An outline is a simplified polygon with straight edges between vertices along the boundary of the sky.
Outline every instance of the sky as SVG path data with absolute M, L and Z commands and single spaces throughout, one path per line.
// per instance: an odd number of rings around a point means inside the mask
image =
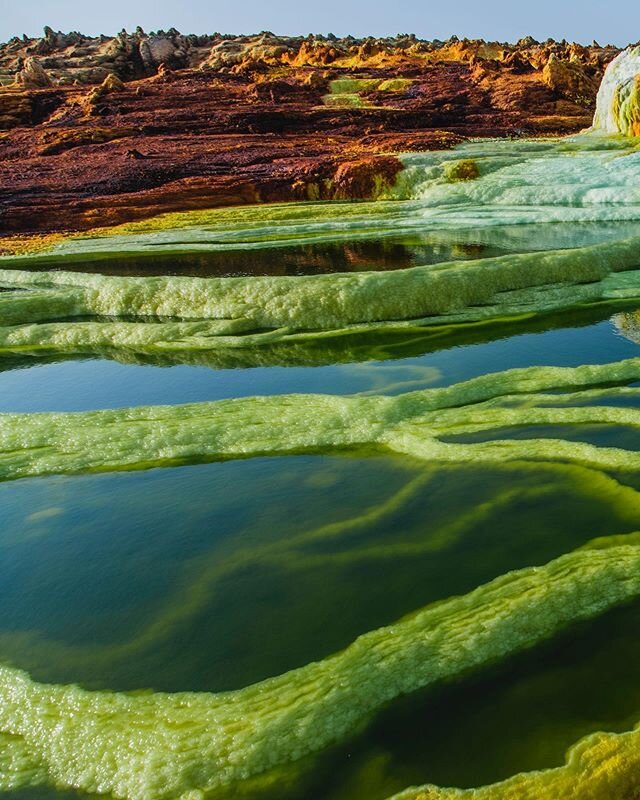
M 476 37 L 501 41 L 514 41 L 528 34 L 541 41 L 550 37 L 589 44 L 594 39 L 603 44 L 625 45 L 640 39 L 640 6 L 636 0 L 617 0 L 612 6 L 602 0 L 453 0 L 369 0 L 212 0 L 107 0 L 0 0 L 0 41 L 5 41 L 15 35 L 39 36 L 44 25 L 63 31 L 77 30 L 87 34 L 113 34 L 124 28 L 131 31 L 139 25 L 147 31 L 174 27 L 184 33 L 250 33 L 268 30 L 281 34 L 333 33 L 337 35 L 378 36 L 413 33 L 421 38 Z

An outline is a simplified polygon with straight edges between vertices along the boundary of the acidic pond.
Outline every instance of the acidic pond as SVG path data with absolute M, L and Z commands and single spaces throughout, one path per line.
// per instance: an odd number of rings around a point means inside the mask
M 25 800 L 66 798 L 307 800 L 632 799 L 640 790 L 640 491 L 640 150 L 635 139 L 590 133 L 564 140 L 475 142 L 445 153 L 409 154 L 395 187 L 377 202 L 281 205 L 178 214 L 62 240 L 46 252 L 0 257 L 0 796 Z M 478 178 L 457 181 L 457 163 L 476 163 Z

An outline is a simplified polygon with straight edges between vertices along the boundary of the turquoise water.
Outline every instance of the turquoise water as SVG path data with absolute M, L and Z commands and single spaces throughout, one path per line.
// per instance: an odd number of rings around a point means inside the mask
M 242 688 L 332 655 L 364 633 L 391 624 L 424 606 L 466 593 L 512 570 L 545 564 L 597 537 L 623 536 L 640 530 L 640 506 L 626 497 L 640 488 L 638 473 L 530 460 L 445 465 L 363 446 L 344 451 L 219 461 L 137 471 L 28 478 L 0 483 L 0 662 L 26 670 L 35 681 L 125 692 L 216 692 Z M 541 646 L 391 702 L 346 740 L 302 761 L 275 787 L 247 788 L 246 798 L 382 800 L 414 783 L 472 787 L 501 780 L 515 773 L 561 765 L 568 747 L 594 730 L 628 731 L 640 718 L 640 694 L 634 668 L 639 654 L 640 603 L 634 601 L 590 621 L 577 623 Z M 255 365 L 241 348 L 229 354 L 226 366 L 208 366 L 207 357 L 145 356 L 116 347 L 98 357 L 32 350 L 0 354 L 0 412 L 85 411 L 301 393 L 397 395 L 442 386 L 513 368 L 605 364 L 640 356 L 634 318 L 639 299 L 627 295 L 622 302 L 604 302 L 543 316 L 520 315 L 434 330 L 380 331 L 319 340 L 291 356 L 285 344 Z M 476 228 L 348 243 L 285 246 L 252 250 L 248 259 L 239 241 L 234 257 L 137 258 L 73 267 L 114 274 L 294 275 L 385 270 L 613 242 L 640 234 L 638 221 Z M 551 437 L 640 451 L 640 437 L 636 428 L 612 425 L 527 426 L 498 431 L 506 439 L 525 440 Z M 22 800 L 91 796 L 36 786 L 1 794 Z M 478 434 L 453 434 L 443 440 L 477 442 L 497 438 L 493 430 Z M 636 396 L 605 397 L 597 404 L 637 408 Z M 232 786 L 211 796 L 240 797 Z
M 473 377 L 510 368 L 534 365 L 574 366 L 584 363 L 605 363 L 636 356 L 639 346 L 620 334 L 608 313 L 589 313 L 591 323 L 580 320 L 580 327 L 553 327 L 553 321 L 534 333 L 515 333 L 509 337 L 499 330 L 493 332 L 489 341 L 474 343 L 472 334 L 467 344 L 448 346 L 448 341 L 415 341 L 398 349 L 429 349 L 433 351 L 399 358 L 394 340 L 385 359 L 316 367 L 257 367 L 250 369 L 212 369 L 204 367 L 176 366 L 164 368 L 99 360 L 77 360 L 52 364 L 38 357 L 4 358 L 8 363 L 0 374 L 0 412 L 74 411 L 142 405 L 186 403 L 262 394 L 313 393 L 354 394 L 364 392 L 398 394 L 404 391 L 447 385 Z M 378 355 L 384 349 L 384 343 L 374 346 Z

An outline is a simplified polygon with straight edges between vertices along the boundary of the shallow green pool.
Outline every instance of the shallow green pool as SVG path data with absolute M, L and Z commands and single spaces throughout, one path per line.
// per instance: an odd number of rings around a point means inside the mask
M 636 150 L 600 144 L 576 147 L 566 143 L 475 143 L 460 155 L 479 158 L 481 176 L 475 186 L 444 185 L 438 171 L 451 155 L 409 157 L 405 180 L 421 187 L 415 197 L 362 205 L 269 207 L 221 214 L 203 223 L 59 245 L 57 254 L 0 261 L 0 497 L 0 787 L 7 798 L 121 797 L 378 800 L 419 784 L 470 788 L 564 765 L 567 749 L 595 731 L 629 732 L 640 719 L 637 663 L 640 592 L 636 565 L 640 526 L 640 233 L 634 194 L 615 211 L 600 183 L 608 168 L 620 187 L 640 170 Z M 546 187 L 537 206 L 530 199 L 545 170 L 564 181 L 554 204 Z M 578 162 L 576 184 L 569 192 L 570 161 Z M 461 224 L 484 209 L 482 225 Z M 501 173 L 512 193 L 498 192 Z M 428 800 L 450 796 L 429 788 Z

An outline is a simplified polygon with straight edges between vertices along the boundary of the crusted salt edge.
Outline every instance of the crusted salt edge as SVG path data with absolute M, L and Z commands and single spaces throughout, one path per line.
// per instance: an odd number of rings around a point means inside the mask
M 530 367 L 486 375 L 447 387 L 410 392 L 397 396 L 372 395 L 364 396 L 300 395 L 266 396 L 173 406 L 158 406 L 84 412 L 20 414 L 0 414 L 0 480 L 42 475 L 147 468 L 210 459 L 287 454 L 373 446 L 415 456 L 429 462 L 476 463 L 521 460 L 567 461 L 599 469 L 639 470 L 640 455 L 635 451 L 559 439 L 502 440 L 495 438 L 471 444 L 446 441 L 447 435 L 538 424 L 567 425 L 573 422 L 640 427 L 640 413 L 632 407 L 571 407 L 587 400 L 597 401 L 602 384 L 627 384 L 640 379 L 640 359 L 636 358 L 604 365 L 584 365 L 576 368 Z M 574 391 L 577 396 L 557 400 L 558 408 L 548 408 L 549 397 L 536 399 L 536 394 L 550 390 Z M 518 408 L 500 407 L 512 394 L 520 397 Z
M 570 623 L 597 615 L 611 607 L 640 594 L 640 547 L 626 545 L 576 551 L 546 565 L 507 574 L 467 594 L 428 607 L 391 626 L 362 635 L 342 653 L 240 690 L 216 695 L 204 693 L 159 693 L 139 696 L 82 690 L 78 687 L 37 684 L 19 669 L 0 667 L 0 731 L 23 743 L 0 778 L 0 788 L 34 785 L 46 773 L 49 781 L 59 787 L 70 786 L 132 800 L 190 797 L 189 792 L 215 790 L 294 761 L 348 736 L 382 705 L 396 697 L 502 658 L 549 638 Z
M 620 800 L 636 797 L 640 787 L 640 726 L 632 731 L 623 733 L 596 733 L 584 738 L 569 750 L 565 766 L 558 768 L 518 774 L 502 782 L 478 788 L 467 789 L 443 788 L 431 785 L 410 788 L 393 796 L 390 800 L 560 800 Z
M 379 707 L 392 698 L 491 661 L 547 638 L 569 622 L 591 616 L 640 593 L 640 549 L 631 545 L 638 538 L 630 535 L 623 545 L 621 537 L 563 557 L 547 566 L 506 575 L 466 596 L 434 605 L 395 625 L 367 634 L 339 655 L 245 689 L 225 694 L 159 694 L 141 697 L 35 684 L 21 671 L 0 667 L 0 731 L 11 738 L 0 787 L 13 788 L 47 781 L 132 799 L 182 797 L 227 786 L 296 760 L 349 735 Z M 390 397 L 337 398 L 296 396 L 242 400 L 168 408 L 128 409 L 78 414 L 6 415 L 0 418 L 3 470 L 11 463 L 25 474 L 35 474 L 34 457 L 83 468 L 95 468 L 99 461 L 121 457 L 123 443 L 136 458 L 148 457 L 149 446 L 169 458 L 179 447 L 193 447 L 194 423 L 206 442 L 216 438 L 216 429 L 233 452 L 244 455 L 290 445 L 345 443 L 344 435 L 368 442 L 377 436 L 388 445 L 431 454 L 426 443 L 431 433 L 482 430 L 495 425 L 570 421 L 575 412 L 583 423 L 600 422 L 638 426 L 640 420 L 632 407 L 571 406 L 610 393 L 633 394 L 635 389 L 604 389 L 601 385 L 630 383 L 640 378 L 640 358 L 613 364 L 572 368 L 527 368 L 489 375 L 449 387 Z M 512 456 L 575 459 L 638 469 L 635 454 L 573 443 L 534 440 Z M 443 444 L 447 459 L 469 461 L 497 443 L 473 445 Z M 504 460 L 506 442 L 501 441 L 493 458 Z M 566 393 L 541 396 L 540 391 L 560 389 Z M 217 417 L 220 428 L 211 430 L 211 419 Z
M 79 273 L 0 270 L 0 287 L 28 290 L 0 294 L 0 349 L 43 347 L 71 351 L 87 347 L 130 347 L 153 351 L 182 346 L 186 350 L 217 346 L 238 347 L 285 340 L 296 331 L 339 331 L 354 326 L 366 329 L 478 321 L 522 312 L 541 313 L 580 304 L 638 296 L 640 282 L 634 272 L 640 265 L 640 239 L 634 238 L 576 249 L 510 255 L 465 262 L 455 262 L 395 271 L 295 277 L 214 278 L 125 278 Z M 88 316 L 119 317 L 128 314 L 152 319 L 150 323 L 88 322 L 81 319 Z M 62 317 L 78 322 L 51 322 Z

